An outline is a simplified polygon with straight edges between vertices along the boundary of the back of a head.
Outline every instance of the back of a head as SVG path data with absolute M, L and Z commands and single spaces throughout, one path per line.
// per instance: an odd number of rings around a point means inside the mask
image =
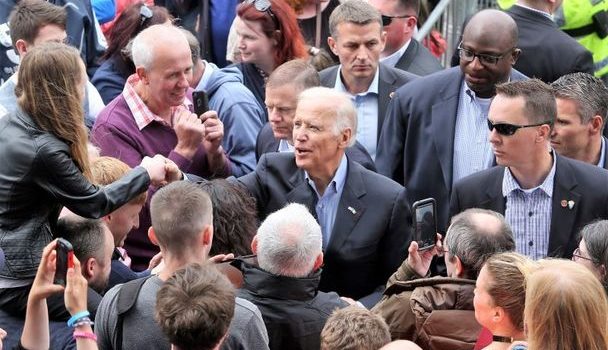
M 577 109 L 582 123 L 586 124 L 596 115 L 600 115 L 604 124 L 608 115 L 608 87 L 598 78 L 588 73 L 577 72 L 562 76 L 551 84 L 556 98 L 572 100 L 576 103 Z
M 554 259 L 541 261 L 540 268 L 530 275 L 527 282 L 525 314 L 525 320 L 527 328 L 528 341 L 531 349 L 604 350 L 608 348 L 608 303 L 604 290 L 595 276 L 585 268 L 571 261 Z
M 322 235 L 320 226 L 304 205 L 292 203 L 268 216 L 260 226 L 256 237 L 257 241 L 257 255 L 259 266 L 264 270 L 276 275 L 299 278 L 308 276 L 312 272 L 316 259 L 322 251 Z
M 516 248 L 512 230 L 502 215 L 490 210 L 473 208 L 466 210 L 452 218 L 451 224 L 447 232 L 444 243 L 448 250 L 447 258 L 451 258 L 458 257 L 462 263 L 464 270 L 465 278 L 476 279 L 485 261 L 491 256 L 497 253 L 512 251 Z
M 106 235 L 104 229 L 104 223 L 99 219 L 89 219 L 80 217 L 71 213 L 60 218 L 57 222 L 55 232 L 55 236 L 64 238 L 72 244 L 74 251 L 74 255 L 84 264 L 88 258 L 94 258 L 99 261 L 103 261 L 104 257 L 104 251 Z
M 84 174 L 90 178 L 90 173 L 87 144 L 88 138 L 83 116 L 83 106 L 80 89 L 86 72 L 78 50 L 73 47 L 64 44 L 52 42 L 46 42 L 37 45 L 22 59 L 18 73 L 18 80 L 15 89 L 18 104 L 24 112 L 28 114 L 39 128 L 52 134 L 70 145 L 71 156 Z
M 320 78 L 318 73 L 313 66 L 306 62 L 306 60 L 300 59 L 296 59 L 284 63 L 277 67 L 270 75 L 266 84 L 266 88 L 278 89 L 286 85 L 293 85 L 300 91 L 310 88 L 320 86 Z
M 196 64 L 201 57 L 201 46 L 199 41 L 197 37 L 190 31 L 184 28 L 180 27 L 180 30 L 188 42 L 191 54 L 191 56 L 193 64 Z
M 150 211 L 152 226 L 160 247 L 175 254 L 200 246 L 200 235 L 207 226 L 212 226 L 212 205 L 208 195 L 196 184 L 185 181 L 176 181 L 158 190 L 151 199 Z
M 214 234 L 213 243 L 209 254 L 212 255 L 233 253 L 236 257 L 251 254 L 251 242 L 256 232 L 258 225 L 257 212 L 255 200 L 246 189 L 235 185 L 223 179 L 216 179 L 204 182 L 199 185 L 209 196 L 211 200 L 213 208 L 213 220 Z
M 228 279 L 213 266 L 209 264 L 192 264 L 183 269 L 176 271 L 163 285 L 157 293 L 155 318 L 163 332 L 177 349 L 184 350 L 210 350 L 215 348 L 227 332 L 234 314 L 235 300 L 235 292 Z
M 17 40 L 23 40 L 29 43 L 33 43 L 38 35 L 41 28 L 47 25 L 55 25 L 62 28 L 66 28 L 67 17 L 67 13 L 64 8 L 53 4 L 44 0 L 22 0 L 16 4 L 9 17 L 9 26 L 11 39 L 13 47 L 16 47 Z
M 538 79 L 528 79 L 530 80 L 514 81 L 501 84 L 496 86 L 497 95 L 510 98 L 523 98 L 525 102 L 524 111 L 526 117 L 530 123 L 547 123 L 552 125 L 555 121 L 557 116 L 557 108 L 553 91 L 551 87 Z
M 524 324 L 523 317 L 525 301 L 526 281 L 527 276 L 533 271 L 536 265 L 533 261 L 522 255 L 514 252 L 494 254 L 486 262 L 484 266 L 488 272 L 490 277 L 490 281 L 487 285 L 487 292 L 491 296 L 494 305 L 502 308 L 508 316 L 511 323 L 518 331 L 524 332 Z
M 131 169 L 127 164 L 116 158 L 105 156 L 101 156 L 91 160 L 91 164 L 92 182 L 102 186 L 108 185 L 118 180 L 128 173 Z M 148 194 L 144 192 L 129 201 L 133 203 L 144 204 Z
M 388 326 L 382 317 L 371 312 L 371 311 L 356 305 L 353 305 L 348 307 L 334 311 L 327 320 L 321 334 L 321 350 L 376 350 L 387 344 L 392 340 Z
M 362 0 L 349 0 L 343 2 L 332 11 L 329 20 L 330 35 L 335 39 L 337 38 L 338 34 L 337 26 L 343 23 L 350 23 L 363 26 L 374 22 L 378 23 L 382 28 L 382 22 L 381 15 L 378 10 L 366 1 Z

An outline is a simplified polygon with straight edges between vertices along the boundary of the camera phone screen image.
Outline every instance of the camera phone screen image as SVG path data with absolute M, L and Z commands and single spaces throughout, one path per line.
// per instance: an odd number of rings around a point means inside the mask
M 434 206 L 432 202 L 430 202 L 416 208 L 415 216 L 416 218 L 416 231 L 417 235 L 416 239 L 418 242 L 419 248 L 423 248 L 435 245 L 436 233 L 436 226 L 434 214 Z

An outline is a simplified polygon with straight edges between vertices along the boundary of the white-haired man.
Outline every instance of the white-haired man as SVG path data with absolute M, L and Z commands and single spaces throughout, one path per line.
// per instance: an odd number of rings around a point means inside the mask
M 164 25 L 155 25 L 144 30 L 134 39 L 132 47 L 132 56 L 137 72 L 129 77 L 122 94 L 106 106 L 99 115 L 92 131 L 91 139 L 100 149 L 102 155 L 117 158 L 132 167 L 136 166 L 144 156 L 160 154 L 170 159 L 184 172 L 205 177 L 228 175 L 230 171 L 229 163 L 223 151 L 221 144 L 224 133 L 223 125 L 214 111 L 210 111 L 198 116 L 188 111 L 191 104 L 186 98 L 189 87 L 188 79 L 192 74 L 192 60 L 188 41 L 182 32 L 176 27 Z M 132 259 L 132 267 L 137 270 L 147 269 L 149 259 L 158 253 L 158 249 L 148 240 L 146 231 L 150 224 L 149 209 L 147 204 L 140 214 L 140 227 L 132 231 L 124 244 Z
M 320 291 L 334 291 L 341 295 L 361 300 L 366 306 L 372 305 L 379 299 L 383 284 L 406 256 L 408 243 L 411 239 L 410 224 L 410 210 L 406 200 L 405 189 L 394 181 L 367 170 L 347 157 L 344 151 L 355 142 L 357 123 L 356 111 L 351 100 L 346 94 L 336 90 L 322 87 L 315 87 L 302 92 L 299 97 L 294 120 L 293 136 L 295 153 L 268 153 L 262 156 L 255 171 L 239 179 L 257 200 L 258 214 L 261 219 L 291 202 L 304 204 L 316 217 L 322 229 L 325 262 L 320 284 Z
M 252 242 L 252 252 L 257 255 L 258 266 L 244 261 L 239 261 L 240 268 L 243 273 L 243 287 L 239 292 L 239 296 L 252 302 L 259 308 L 268 332 L 270 349 L 311 349 L 318 348 L 320 341 L 320 334 L 327 319 L 333 310 L 349 305 L 335 293 L 318 292 L 323 260 L 321 228 L 304 205 L 293 203 L 269 215 L 259 228 Z M 305 328 L 301 327 L 302 322 L 306 324 Z

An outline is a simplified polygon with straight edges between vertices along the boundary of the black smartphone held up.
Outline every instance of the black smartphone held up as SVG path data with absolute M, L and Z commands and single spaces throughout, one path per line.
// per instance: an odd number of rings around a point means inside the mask
M 194 108 L 194 112 L 200 117 L 201 115 L 209 110 L 208 99 L 208 97 L 206 93 L 202 91 L 194 91 L 192 95 L 193 97 Z
M 434 198 L 428 198 L 416 202 L 413 204 L 414 220 L 414 238 L 417 242 L 420 250 L 424 250 L 429 249 L 435 246 L 437 234 L 436 209 L 436 202 Z
M 56 269 L 55 273 L 54 284 L 62 285 L 65 286 L 66 284 L 67 273 L 67 269 L 74 266 L 73 259 L 73 248 L 70 242 L 60 237 L 57 242 L 56 249 Z

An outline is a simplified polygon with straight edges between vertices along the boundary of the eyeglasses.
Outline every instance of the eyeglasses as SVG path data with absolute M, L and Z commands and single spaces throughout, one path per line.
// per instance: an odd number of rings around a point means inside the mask
M 381 15 L 382 19 L 382 24 L 383 26 L 387 26 L 391 24 L 393 19 L 398 18 L 407 18 L 412 17 L 416 18 L 416 16 L 412 15 L 393 16 L 383 15 Z
M 586 257 L 582 255 L 581 254 L 580 248 L 577 247 L 574 251 L 572 256 L 572 260 L 575 261 L 581 259 L 589 261 L 595 264 L 596 264 L 595 260 L 591 258 Z
M 506 123 L 498 123 L 494 124 L 487 118 L 487 125 L 489 130 L 492 131 L 494 128 L 498 134 L 505 136 L 510 136 L 514 134 L 518 129 L 523 128 L 533 127 L 545 125 L 545 124 L 552 125 L 552 121 L 545 121 L 537 124 L 523 125 L 517 125 Z
M 280 31 L 280 23 L 271 8 L 271 1 L 269 0 L 246 0 L 245 3 L 248 4 L 253 4 L 254 8 L 258 11 L 261 12 L 266 12 L 271 18 L 273 22 L 276 29 Z
M 147 21 L 153 17 L 153 12 L 147 5 L 143 4 L 141 5 L 139 15 L 140 13 L 140 20 L 139 29 L 143 29 L 146 22 Z
M 481 64 L 486 65 L 493 65 L 497 64 L 499 60 L 512 52 L 516 48 L 511 48 L 506 52 L 500 55 L 480 54 L 474 52 L 468 49 L 462 47 L 462 41 L 457 48 L 459 51 L 459 57 L 464 60 L 468 62 L 472 62 L 476 56 L 478 58 Z

